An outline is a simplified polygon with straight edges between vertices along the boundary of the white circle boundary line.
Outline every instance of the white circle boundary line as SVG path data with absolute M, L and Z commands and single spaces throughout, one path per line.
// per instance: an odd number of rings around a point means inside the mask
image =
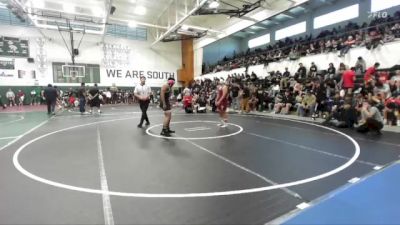
M 156 127 L 162 126 L 164 124 L 157 124 L 150 127 L 146 129 L 146 133 L 151 136 L 164 139 L 181 140 L 207 140 L 224 138 L 236 135 L 241 133 L 242 131 L 243 133 L 243 127 L 240 126 L 236 124 L 228 123 L 226 124 L 239 128 L 239 130 L 233 133 L 224 135 L 207 137 L 195 137 L 191 138 L 181 137 L 177 137 L 171 136 L 173 137 L 167 137 L 159 135 L 154 134 L 150 132 L 150 130 Z M 193 123 L 197 122 L 202 123 L 200 122 L 207 123 L 219 123 L 215 121 L 180 121 L 178 122 L 171 122 L 171 124 Z
M 20 147 L 13 155 L 13 163 L 17 170 L 26 176 L 32 179 L 52 186 L 75 191 L 96 194 L 103 194 L 115 196 L 125 197 L 148 198 L 186 198 L 207 197 L 224 196 L 254 193 L 283 188 L 294 186 L 311 182 L 325 178 L 340 172 L 352 165 L 356 161 L 360 154 L 360 146 L 352 137 L 340 131 L 328 127 L 306 122 L 287 119 L 293 122 L 298 122 L 322 128 L 335 132 L 345 137 L 352 142 L 355 148 L 355 153 L 351 159 L 341 166 L 335 169 L 316 176 L 304 179 L 286 183 L 256 188 L 245 189 L 229 191 L 198 193 L 177 193 L 173 194 L 161 193 L 134 193 L 110 191 L 104 191 L 96 189 L 85 188 L 68 185 L 48 180 L 30 173 L 21 166 L 18 160 L 19 155 L 24 148 L 36 141 L 53 134 L 77 128 L 97 124 L 131 119 L 139 117 L 131 117 L 131 118 L 115 119 L 114 120 L 102 121 L 86 124 L 71 127 L 48 133 L 31 140 Z
M 17 122 L 18 122 L 25 119 L 25 117 L 20 115 L 14 115 L 20 118 L 15 120 L 4 122 L 0 122 L 0 125 L 4 125 L 11 124 Z

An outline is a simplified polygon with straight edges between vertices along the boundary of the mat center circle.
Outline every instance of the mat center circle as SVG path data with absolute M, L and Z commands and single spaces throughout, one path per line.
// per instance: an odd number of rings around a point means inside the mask
M 154 137 L 168 139 L 196 140 L 213 139 L 224 138 L 236 135 L 242 132 L 243 128 L 236 124 L 230 123 L 226 123 L 226 127 L 219 126 L 219 122 L 215 121 L 199 121 L 187 121 L 171 122 L 172 127 L 170 128 L 175 130 L 176 134 L 170 137 L 167 137 L 159 135 L 164 124 L 157 124 L 150 127 L 146 130 L 147 134 Z

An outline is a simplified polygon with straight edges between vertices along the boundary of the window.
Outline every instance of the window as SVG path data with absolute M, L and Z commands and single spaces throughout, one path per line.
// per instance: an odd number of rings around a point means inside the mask
M 278 30 L 275 34 L 275 40 L 279 40 L 284 38 L 292 36 L 306 32 L 306 21 L 304 21 L 288 27 Z
M 400 0 L 371 0 L 371 12 L 375 12 L 390 8 L 394 6 L 400 5 Z
M 337 23 L 351 19 L 356 18 L 359 16 L 359 4 L 355 4 L 329 13 L 314 18 L 314 29 L 322 28 L 323 27 Z
M 250 40 L 249 39 L 248 44 L 249 48 L 252 48 L 266 44 L 268 44 L 270 41 L 270 34 L 267 34 Z

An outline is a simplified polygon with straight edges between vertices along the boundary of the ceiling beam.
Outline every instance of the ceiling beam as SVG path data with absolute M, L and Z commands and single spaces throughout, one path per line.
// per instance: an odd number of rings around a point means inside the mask
M 110 14 L 111 9 L 113 0 L 105 0 L 105 9 L 107 10 L 106 13 L 105 21 L 104 23 L 102 36 L 101 43 L 105 43 L 104 42 L 107 26 L 107 24 L 109 20 Z
M 137 24 L 142 26 L 154 28 L 166 30 L 168 29 L 168 27 L 162 26 L 160 26 L 156 24 L 147 23 L 143 22 L 135 21 L 134 20 L 119 18 L 113 17 L 109 19 L 109 23 L 117 23 L 125 25 L 127 25 L 130 23 L 128 22 L 133 22 Z
M 153 46 L 159 42 L 172 32 L 176 31 L 182 23 L 184 23 L 188 18 L 205 5 L 208 1 L 209 0 L 197 0 L 197 3 L 195 7 L 181 19 L 176 23 L 173 25 L 164 33 L 155 41 L 153 42 L 151 46 Z

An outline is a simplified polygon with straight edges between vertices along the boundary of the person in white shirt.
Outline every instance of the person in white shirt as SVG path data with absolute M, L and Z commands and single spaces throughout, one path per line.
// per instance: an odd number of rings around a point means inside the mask
M 150 123 L 147 114 L 147 110 L 150 102 L 151 88 L 145 84 L 146 80 L 147 79 L 143 76 L 141 76 L 140 79 L 140 85 L 136 86 L 134 92 L 134 96 L 138 99 L 139 103 L 142 113 L 141 119 L 139 125 L 138 123 L 138 128 L 142 128 L 143 123 L 146 119 L 146 126 L 150 125 Z
M 11 107 L 15 105 L 16 105 L 15 100 L 15 94 L 11 89 L 11 87 L 6 93 L 6 97 L 8 100 L 10 108 Z

